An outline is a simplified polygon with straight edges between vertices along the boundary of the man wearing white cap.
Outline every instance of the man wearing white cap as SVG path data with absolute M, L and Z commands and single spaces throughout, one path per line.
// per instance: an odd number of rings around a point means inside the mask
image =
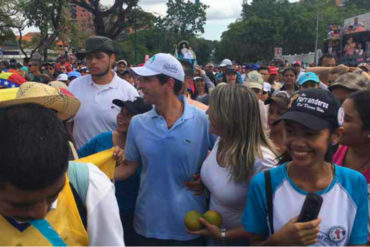
M 223 82 L 224 75 L 226 72 L 226 68 L 232 66 L 233 66 L 231 60 L 226 58 L 225 59 L 224 58 L 219 66 L 221 70 L 219 74 L 217 75 L 216 80 L 216 84 L 220 83 L 218 82 Z M 239 72 L 237 70 L 237 75 L 240 82 L 244 81 L 243 80 Z
M 171 55 L 161 53 L 155 55 L 148 60 L 143 67 L 132 68 L 134 72 L 143 78 L 138 87 L 142 89 L 145 102 L 156 106 L 151 111 L 134 117 L 131 121 L 128 132 L 125 149 L 125 161 L 116 170 L 116 179 L 124 179 L 132 175 L 141 164 L 142 171 L 140 187 L 135 209 L 134 228 L 140 236 L 139 245 L 147 246 L 152 245 L 203 245 L 203 241 L 199 237 L 187 233 L 184 224 L 184 219 L 187 212 L 191 210 L 203 212 L 207 209 L 204 194 L 196 195 L 187 188 L 199 172 L 201 165 L 206 157 L 208 150 L 212 148 L 214 141 L 209 132 L 208 118 L 204 112 L 188 104 L 186 97 L 179 95 L 183 86 L 185 74 L 180 62 Z

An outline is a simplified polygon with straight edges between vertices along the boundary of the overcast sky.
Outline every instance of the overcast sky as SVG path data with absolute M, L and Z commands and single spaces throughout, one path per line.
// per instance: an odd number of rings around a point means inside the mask
M 233 22 L 238 18 L 240 18 L 241 14 L 242 4 L 243 0 L 199 0 L 210 7 L 206 10 L 207 14 L 207 21 L 204 27 L 205 33 L 200 36 L 210 40 L 220 40 L 222 33 L 227 30 L 228 25 Z M 139 6 L 143 8 L 146 11 L 155 13 L 164 16 L 166 15 L 167 5 L 166 6 L 167 0 L 139 0 Z M 101 0 L 101 3 L 105 5 L 110 6 L 114 3 L 114 0 Z M 26 28 L 25 33 L 32 31 L 39 31 L 34 27 Z M 190 0 L 194 2 L 196 0 Z
M 207 39 L 214 40 L 219 40 L 223 32 L 227 30 L 227 26 L 241 16 L 242 0 L 199 0 L 210 7 L 206 10 L 207 14 L 207 21 L 205 27 L 205 32 L 202 36 Z M 166 7 L 167 0 L 139 0 L 139 5 L 146 11 L 155 12 L 164 16 L 166 15 L 167 5 Z M 106 2 L 109 4 L 113 0 L 103 0 L 101 1 Z

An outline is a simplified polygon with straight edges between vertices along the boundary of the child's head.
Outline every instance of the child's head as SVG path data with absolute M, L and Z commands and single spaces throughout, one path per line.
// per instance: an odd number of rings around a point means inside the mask
M 335 130 L 339 127 L 338 114 L 340 107 L 340 103 L 329 91 L 318 89 L 308 89 L 298 93 L 289 110 L 279 118 L 280 120 L 284 120 L 286 129 L 286 147 L 287 153 L 283 155 L 283 161 L 292 160 L 296 163 L 302 165 L 309 165 L 321 163 L 325 160 L 326 161 L 331 162 L 331 156 L 329 152 L 330 145 L 336 138 Z

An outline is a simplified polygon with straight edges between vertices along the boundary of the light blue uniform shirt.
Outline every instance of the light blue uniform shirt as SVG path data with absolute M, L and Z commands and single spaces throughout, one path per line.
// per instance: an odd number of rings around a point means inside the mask
M 193 180 L 193 175 L 200 172 L 200 168 L 207 155 L 208 150 L 212 149 L 215 139 L 209 133 L 209 124 L 207 115 L 202 111 L 188 104 L 184 96 L 179 97 L 184 103 L 184 113 L 176 122 L 171 129 L 168 129 L 165 119 L 154 109 L 146 113 L 134 117 L 130 124 L 125 149 L 125 158 L 129 161 L 140 162 L 142 166 L 140 188 L 135 210 L 134 227 L 138 234 L 148 238 L 167 239 L 185 241 L 200 237 L 186 233 L 184 223 L 184 217 L 188 211 L 193 210 L 204 212 L 207 207 L 205 197 L 193 195 L 194 191 L 188 191 L 184 183 Z
M 324 190 L 315 193 L 323 197 L 323 201 L 318 218 L 321 218 L 320 231 L 316 245 L 327 246 L 337 246 L 367 244 L 367 221 L 368 217 L 367 186 L 365 177 L 357 171 L 335 165 L 335 173 L 334 178 L 330 185 Z M 270 170 L 271 174 L 273 206 L 273 218 L 274 232 L 278 231 L 291 219 L 299 215 L 305 198 L 307 193 L 296 186 L 288 176 L 286 170 L 286 164 Z M 269 230 L 267 212 L 267 205 L 264 174 L 260 173 L 253 178 L 249 187 L 246 206 L 242 218 L 242 224 L 247 232 L 268 236 Z

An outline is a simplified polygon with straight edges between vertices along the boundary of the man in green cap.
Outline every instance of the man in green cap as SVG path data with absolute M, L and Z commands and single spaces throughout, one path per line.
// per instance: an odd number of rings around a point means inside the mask
M 136 89 L 128 82 L 120 78 L 112 69 L 112 65 L 116 58 L 115 53 L 116 53 L 112 40 L 107 37 L 99 36 L 93 36 L 88 39 L 85 44 L 85 49 L 75 54 L 80 59 L 86 59 L 86 63 L 90 74 L 75 79 L 69 86 L 70 91 L 81 101 L 81 106 L 79 110 L 70 125 L 77 150 L 95 136 L 103 132 L 116 130 L 116 116 L 121 110 L 112 103 L 112 99 L 119 99 L 123 101 L 134 101 L 138 94 Z

